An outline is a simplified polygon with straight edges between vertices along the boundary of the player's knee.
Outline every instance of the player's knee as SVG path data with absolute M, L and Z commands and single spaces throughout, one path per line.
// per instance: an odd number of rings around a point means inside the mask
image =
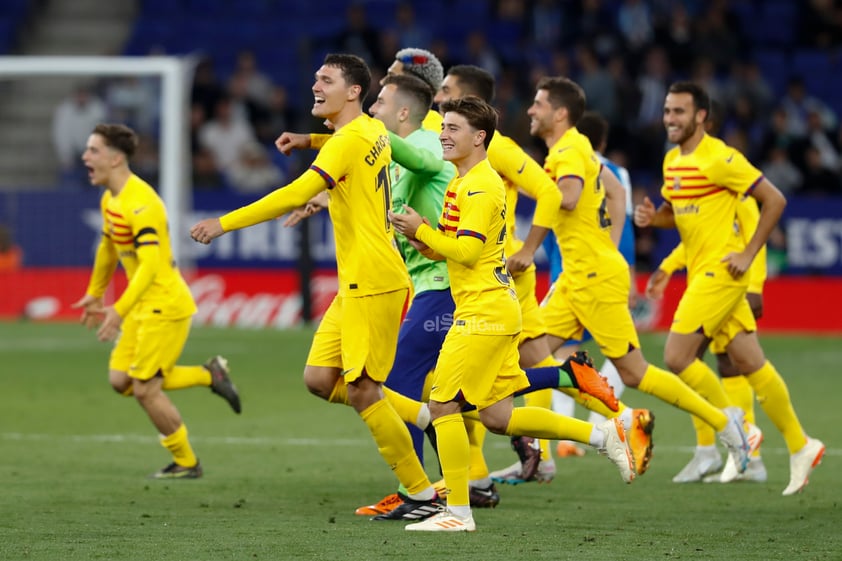
M 667 348 L 664 353 L 664 362 L 666 367 L 673 373 L 678 374 L 682 372 L 696 359 L 696 355 L 691 353 L 689 356 L 687 353 Z
M 109 371 L 109 383 L 114 391 L 119 394 L 126 397 L 131 396 L 133 393 L 132 382 L 128 375 L 122 372 L 114 371 Z
M 305 386 L 310 393 L 325 400 L 329 400 L 333 392 L 336 385 L 337 380 L 334 376 L 327 377 L 322 369 L 316 368 L 305 367 L 303 379 Z

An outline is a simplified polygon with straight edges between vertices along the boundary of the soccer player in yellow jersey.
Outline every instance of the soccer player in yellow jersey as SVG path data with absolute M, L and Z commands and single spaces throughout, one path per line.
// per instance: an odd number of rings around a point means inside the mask
M 736 407 L 725 410 L 729 402 L 714 374 L 700 393 L 677 376 L 648 363 L 641 352 L 638 336 L 628 306 L 630 279 L 628 266 L 609 234 L 612 219 L 617 215 L 608 212 L 604 186 L 599 177 L 601 166 L 588 140 L 574 127 L 585 110 L 585 96 L 580 86 L 567 78 L 548 77 L 539 81 L 536 94 L 528 112 L 531 118 L 530 132 L 545 141 L 549 149 L 544 168 L 563 193 L 562 210 L 554 229 L 562 256 L 564 271 L 553 286 L 542 307 L 552 349 L 559 348 L 567 339 L 580 338 L 585 327 L 592 334 L 603 355 L 614 363 L 624 383 L 698 416 L 713 427 L 734 457 L 740 472 L 745 470 L 750 450 L 741 412 Z M 646 463 L 649 457 L 639 458 L 635 461 Z M 695 388 L 702 385 L 694 379 Z
M 823 443 L 806 435 L 794 411 L 785 382 L 765 356 L 757 338 L 755 319 L 745 295 L 751 279 L 746 273 L 782 214 L 787 199 L 740 152 L 705 133 L 704 124 L 711 103 L 703 88 L 691 82 L 677 82 L 669 87 L 664 106 L 664 122 L 669 140 L 677 145 L 665 155 L 663 167 L 664 181 L 661 192 L 665 202 L 656 210 L 649 198 L 635 208 L 635 223 L 639 226 L 676 227 L 685 246 L 688 275 L 688 286 L 676 310 L 664 352 L 667 365 L 684 380 L 715 379 L 715 374 L 697 356 L 698 349 L 709 340 L 726 350 L 736 369 L 746 377 L 766 413 L 783 435 L 790 454 L 790 481 L 782 494 L 792 495 L 803 489 L 813 468 L 820 463 L 825 450 Z M 746 244 L 736 219 L 740 198 L 746 195 L 754 197 L 762 206 L 754 233 Z
M 554 367 L 560 362 L 552 356 L 536 295 L 536 271 L 534 263 L 534 254 L 556 221 L 561 204 L 561 193 L 539 164 L 509 137 L 496 130 L 488 147 L 487 154 L 490 165 L 502 177 L 505 187 L 507 208 L 506 221 L 507 233 L 504 251 L 507 259 L 507 268 L 512 276 L 522 315 L 522 329 L 519 339 L 519 363 L 522 368 L 532 368 L 531 375 L 555 376 Z M 512 437 L 512 445 L 520 458 L 515 464 L 489 474 L 482 452 L 485 431 L 476 421 L 467 420 L 471 442 L 471 484 L 484 485 L 488 476 L 500 482 L 518 483 L 525 481 L 550 482 L 554 477 L 556 468 L 547 440 L 541 440 L 537 450 L 531 437 Z M 439 103 L 473 94 L 491 105 L 495 88 L 494 77 L 487 71 L 474 65 L 457 65 L 448 69 L 434 100 Z M 537 201 L 531 226 L 525 240 L 518 239 L 515 233 L 516 217 L 515 211 L 520 190 Z M 526 405 L 550 408 L 553 390 L 546 389 L 524 394 Z M 578 399 L 586 405 L 601 407 L 574 388 L 563 388 L 562 391 Z
M 391 205 L 389 166 L 391 154 L 388 133 L 383 123 L 364 114 L 361 107 L 371 83 L 370 71 L 363 60 L 354 55 L 330 54 L 315 74 L 313 116 L 331 121 L 336 131 L 324 145 L 308 170 L 286 187 L 278 189 L 256 202 L 217 218 L 203 220 L 191 228 L 191 237 L 205 244 L 228 231 L 247 227 L 277 217 L 307 204 L 312 198 L 326 190 L 329 195 L 328 210 L 334 227 L 339 290 L 316 331 L 304 371 L 305 384 L 312 393 L 331 402 L 350 404 L 368 426 L 381 454 L 408 492 L 407 500 L 399 508 L 419 519 L 437 511 L 436 495 L 414 451 L 408 430 L 392 406 L 384 397 L 382 386 L 393 364 L 403 308 L 408 296 L 409 276 L 393 239 L 393 229 L 386 214 Z
M 729 456 L 723 469 L 720 454 L 715 445 L 715 438 L 709 426 L 697 418 L 692 416 L 697 442 L 693 458 L 672 480 L 677 483 L 695 482 L 699 481 L 728 483 L 734 481 L 766 482 L 767 472 L 758 448 L 752 455 L 745 473 L 739 474 Z M 737 371 L 724 348 L 711 344 L 710 348 L 716 357 L 718 369 L 723 387 L 731 402 L 738 406 L 744 411 L 746 420 L 751 423 L 755 423 L 754 393 L 748 381 Z M 649 279 L 646 290 L 647 297 L 656 300 L 661 298 L 673 272 L 686 267 L 686 251 L 683 243 L 679 243 L 663 261 Z M 750 280 L 746 296 L 755 319 L 759 319 L 762 314 L 762 291 L 766 276 L 766 249 L 765 244 L 754 260 L 748 273 Z M 744 242 L 748 243 L 757 227 L 759 212 L 756 200 L 749 196 L 743 196 L 737 208 L 737 223 Z M 702 345 L 697 355 L 702 360 L 709 345 Z
M 458 175 L 448 187 L 440 220 L 435 230 L 411 207 L 405 206 L 406 214 L 388 214 L 397 230 L 415 242 L 422 253 L 432 259 L 446 259 L 455 304 L 454 321 L 445 339 L 433 376 L 430 398 L 430 410 L 437 436 L 440 462 L 448 491 L 447 509 L 424 521 L 408 525 L 407 531 L 472 531 L 476 528 L 469 503 L 469 444 L 461 409 L 466 402 L 477 406 L 482 423 L 493 432 L 510 435 L 520 434 L 546 438 L 568 438 L 593 445 L 608 455 L 620 470 L 623 481 L 630 482 L 634 477 L 634 465 L 621 422 L 612 419 L 599 426 L 558 415 L 546 409 L 533 407 L 513 408 L 513 393 L 529 384 L 520 366 L 517 347 L 521 324 L 519 305 L 505 265 L 506 208 L 505 191 L 502 181 L 488 163 L 486 151 L 496 128 L 497 115 L 493 108 L 476 96 L 443 102 L 444 125 L 440 137 L 445 158 L 456 165 Z
M 173 462 L 154 474 L 154 479 L 201 478 L 202 470 L 189 442 L 187 430 L 176 408 L 163 391 L 196 386 L 207 386 L 227 400 L 236 413 L 241 412 L 240 399 L 228 376 L 227 362 L 221 356 L 213 357 L 203 366 L 176 366 L 190 329 L 192 315 L 197 311 L 194 300 L 173 259 L 164 204 L 153 188 L 130 170 L 128 162 L 137 149 L 138 137 L 129 127 L 116 124 L 99 124 L 89 138 L 82 159 L 88 170 L 91 184 L 106 187 L 101 199 L 103 230 L 88 288 L 85 295 L 72 306 L 82 309 L 82 322 L 91 327 L 99 323 L 97 335 L 101 341 L 117 339 L 109 359 L 109 381 L 115 391 L 126 396 L 134 396 L 161 435 L 161 443 L 173 456 Z M 102 297 L 119 263 L 123 266 L 129 285 L 113 305 L 104 306 Z

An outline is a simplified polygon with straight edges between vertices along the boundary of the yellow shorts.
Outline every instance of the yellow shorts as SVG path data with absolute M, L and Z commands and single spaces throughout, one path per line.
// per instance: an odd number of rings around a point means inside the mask
M 306 364 L 312 366 L 336 367 L 342 370 L 346 383 L 352 383 L 364 373 L 377 382 L 384 382 L 390 372 L 395 356 L 401 318 L 408 294 L 408 288 L 381 294 L 357 297 L 344 297 L 337 295 L 324 315 L 313 339 Z
M 681 299 L 674 315 L 671 331 L 681 334 L 687 334 L 700 332 L 712 339 L 711 352 L 723 352 L 735 335 L 742 331 L 749 332 L 756 331 L 756 322 L 746 297 L 746 285 L 730 284 L 707 280 L 707 277 L 702 277 L 698 280 L 692 280 Z
M 528 340 L 538 338 L 546 333 L 541 313 L 536 296 L 536 275 L 534 267 L 531 268 L 513 277 L 516 292 L 521 309 L 522 321 L 522 329 L 518 341 L 519 345 Z
M 529 386 L 529 382 L 524 372 L 519 366 L 518 335 L 481 335 L 467 332 L 454 325 L 446 336 L 434 371 L 430 399 L 434 401 L 446 402 L 462 398 L 481 410 Z
M 548 334 L 567 340 L 572 339 L 581 339 L 585 327 L 590 332 L 605 358 L 619 358 L 626 355 L 631 349 L 640 347 L 638 335 L 629 308 L 630 276 L 624 273 L 619 273 L 593 285 L 576 290 L 570 289 L 563 273 L 553 285 L 545 298 L 541 308 L 544 325 Z
M 125 372 L 132 378 L 140 380 L 149 380 L 160 372 L 165 375 L 172 370 L 181 354 L 188 337 L 193 317 L 172 320 L 158 318 L 153 315 L 146 315 L 141 319 L 130 313 L 123 321 L 120 335 L 111 353 L 109 361 L 109 369 Z

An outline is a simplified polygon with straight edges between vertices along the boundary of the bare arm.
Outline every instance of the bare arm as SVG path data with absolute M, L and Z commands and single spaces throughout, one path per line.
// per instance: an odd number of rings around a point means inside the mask
M 656 211 L 653 202 L 646 196 L 644 202 L 636 206 L 634 212 L 634 223 L 639 227 L 646 227 L 650 226 L 660 228 L 675 228 L 675 223 L 672 205 L 666 202 L 662 203 Z
M 764 178 L 755 187 L 751 194 L 761 205 L 760 215 L 756 230 L 743 251 L 738 253 L 730 253 L 721 260 L 728 263 L 729 273 L 735 278 L 741 277 L 749 268 L 754 258 L 767 241 L 769 236 L 777 224 L 786 205 L 786 200 L 784 196 L 771 182 Z
M 607 167 L 603 166 L 600 174 L 600 178 L 605 188 L 606 198 L 606 205 L 608 213 L 611 219 L 611 227 L 610 236 L 615 246 L 619 247 L 626 217 L 626 192 L 619 180 Z

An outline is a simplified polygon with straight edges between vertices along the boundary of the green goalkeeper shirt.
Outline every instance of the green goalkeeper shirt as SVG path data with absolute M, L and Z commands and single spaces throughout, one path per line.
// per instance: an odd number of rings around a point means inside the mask
M 394 213 L 403 213 L 403 204 L 408 205 L 435 225 L 438 221 L 441 214 L 446 187 L 456 174 L 455 166 L 442 160 L 442 150 L 438 134 L 423 128 L 419 128 L 404 139 L 390 132 L 393 151 L 390 169 L 392 184 L 392 205 Z M 412 281 L 415 294 L 433 290 L 441 290 L 449 288 L 449 279 L 445 261 L 433 261 L 420 254 L 401 233 L 395 235 Z

